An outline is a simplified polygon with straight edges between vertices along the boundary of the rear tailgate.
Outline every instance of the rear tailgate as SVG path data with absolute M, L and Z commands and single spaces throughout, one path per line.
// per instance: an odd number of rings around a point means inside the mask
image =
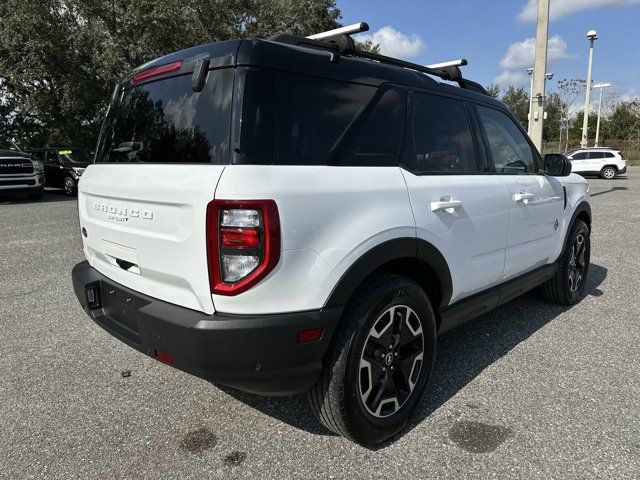
M 145 294 L 175 304 L 212 314 L 214 309 L 210 293 L 207 263 L 205 222 L 207 205 L 213 198 L 216 184 L 225 166 L 218 165 L 178 165 L 128 164 L 106 165 L 95 164 L 86 169 L 80 183 L 78 202 L 81 226 L 87 231 L 83 241 L 85 255 L 90 264 L 100 272 L 118 283 Z
M 181 306 L 208 313 L 214 312 L 209 283 L 206 242 L 206 211 L 224 167 L 229 161 L 229 144 L 234 76 L 233 59 L 238 42 L 221 42 L 179 52 L 141 67 L 115 90 L 99 139 L 94 163 L 86 169 L 79 183 L 79 212 L 86 258 L 100 273 L 133 290 Z

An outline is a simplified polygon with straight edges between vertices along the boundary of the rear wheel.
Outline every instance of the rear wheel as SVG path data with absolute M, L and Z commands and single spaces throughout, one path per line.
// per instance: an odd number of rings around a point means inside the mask
M 76 186 L 75 181 L 70 177 L 66 177 L 63 182 L 63 187 L 64 191 L 68 196 L 72 196 L 75 194 Z
M 572 226 L 565 250 L 559 260 L 558 270 L 555 276 L 540 286 L 539 290 L 544 298 L 555 303 L 568 306 L 576 303 L 584 297 L 586 290 L 587 278 L 590 262 L 590 230 L 584 221 L 577 219 Z
M 327 428 L 356 442 L 367 445 L 377 444 L 394 435 L 404 427 L 423 397 L 430 377 L 435 357 L 436 333 L 434 314 L 428 298 L 419 285 L 404 277 L 383 273 L 359 289 L 345 310 L 340 329 L 336 332 L 320 379 L 308 394 L 309 404 L 318 418 Z
M 617 169 L 611 166 L 607 166 L 602 169 L 600 174 L 601 178 L 606 179 L 612 179 L 616 177 L 617 175 Z

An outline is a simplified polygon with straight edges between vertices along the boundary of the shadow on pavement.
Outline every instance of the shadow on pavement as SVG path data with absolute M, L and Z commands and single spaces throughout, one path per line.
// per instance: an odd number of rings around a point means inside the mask
M 77 196 L 67 196 L 62 189 L 45 189 L 44 195 L 42 200 L 32 200 L 28 198 L 27 194 L 21 193 L 11 193 L 3 194 L 0 191 L 0 205 L 19 204 L 27 204 L 63 202 L 72 201 L 77 201 Z
M 625 191 L 630 189 L 627 187 L 612 187 L 612 188 L 598 192 L 590 194 L 590 197 L 594 197 L 600 195 L 617 191 Z
M 392 439 L 372 449 L 377 450 L 389 446 L 416 426 L 479 375 L 482 371 L 508 353 L 516 346 L 569 308 L 548 303 L 537 298 L 534 293 L 529 293 L 438 337 L 438 351 L 431 384 L 426 396 L 415 417 L 401 433 Z M 234 390 L 226 387 L 217 386 L 231 396 L 265 414 L 310 433 L 324 435 L 335 435 L 320 425 L 307 405 L 304 395 L 288 397 L 264 397 Z M 607 276 L 607 269 L 591 263 L 588 277 L 587 296 L 600 296 L 604 293 L 598 288 Z

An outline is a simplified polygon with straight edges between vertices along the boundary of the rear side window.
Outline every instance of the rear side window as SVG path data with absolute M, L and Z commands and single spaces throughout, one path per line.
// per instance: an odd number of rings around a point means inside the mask
M 410 170 L 418 174 L 427 173 L 474 173 L 478 171 L 471 130 L 465 107 L 462 101 L 446 97 L 417 93 L 414 96 L 412 135 L 415 150 L 409 159 L 414 164 L 408 166 Z
M 514 174 L 535 173 L 535 164 L 532 149 L 524 135 L 511 118 L 504 113 L 494 109 L 478 106 L 478 112 L 485 134 L 490 154 L 497 172 L 504 174 Z
M 616 156 L 613 153 L 609 152 L 604 152 L 604 158 L 613 158 Z
M 95 162 L 193 163 L 228 163 L 232 97 L 234 74 L 233 69 L 210 70 L 203 92 L 193 92 L 190 74 L 148 83 L 124 90 L 119 99 L 110 109 L 102 129 Z
M 572 156 L 571 160 L 582 160 L 587 158 L 587 152 L 579 152 Z
M 237 112 L 234 127 L 234 148 L 233 163 L 293 165 L 343 165 L 374 166 L 397 165 L 400 150 L 406 101 L 404 90 L 393 87 L 376 87 L 263 69 L 248 69 L 239 74 L 236 98 Z

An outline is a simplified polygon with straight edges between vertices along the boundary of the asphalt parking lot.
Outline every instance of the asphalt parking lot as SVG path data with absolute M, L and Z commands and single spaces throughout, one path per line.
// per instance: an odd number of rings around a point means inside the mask
M 401 436 L 375 450 L 364 449 L 319 427 L 302 397 L 266 398 L 225 390 L 154 361 L 117 341 L 89 320 L 78 305 L 71 288 L 70 269 L 83 259 L 78 229 L 76 201 L 50 191 L 41 204 L 14 197 L 0 199 L 0 478 L 383 478 L 637 478 L 640 473 L 640 263 L 637 252 L 640 235 L 640 167 L 631 167 L 626 177 L 610 181 L 590 178 L 593 214 L 592 259 L 588 296 L 577 306 L 567 309 L 544 303 L 531 295 L 513 301 L 441 337 L 433 384 L 416 420 Z

